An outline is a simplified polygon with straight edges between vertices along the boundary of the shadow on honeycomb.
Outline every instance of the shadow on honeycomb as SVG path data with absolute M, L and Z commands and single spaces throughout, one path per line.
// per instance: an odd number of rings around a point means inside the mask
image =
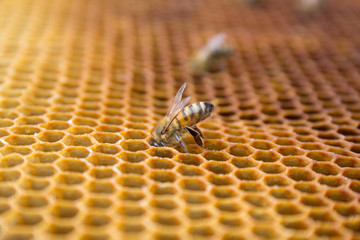
M 167 240 L 190 239 L 217 239 L 228 240 L 273 239 L 299 240 L 306 239 L 360 239 L 360 51 L 359 20 L 360 0 L 328 1 L 322 12 L 303 19 L 288 0 L 268 0 L 260 7 L 248 8 L 239 0 L 121 1 L 5 0 L 0 3 L 0 223 L 0 239 L 146 239 Z M 216 105 L 213 116 L 198 125 L 205 137 L 205 149 L 198 147 L 190 136 L 184 138 L 191 154 L 170 147 L 156 148 L 149 145 L 150 129 L 165 115 L 176 92 L 185 81 L 189 84 L 184 94 L 192 97 L 192 102 L 211 101 Z M 207 39 L 218 32 L 227 32 L 229 42 L 235 50 L 224 71 L 193 79 L 188 66 L 189 57 L 205 43 Z

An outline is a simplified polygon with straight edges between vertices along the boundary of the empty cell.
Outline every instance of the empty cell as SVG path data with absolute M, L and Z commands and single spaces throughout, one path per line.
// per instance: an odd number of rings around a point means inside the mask
M 5 186 L 0 186 L 0 198 L 8 198 L 14 195 L 15 193 L 16 195 L 16 191 L 14 187 L 3 185 Z
M 270 203 L 264 196 L 252 194 L 247 194 L 243 199 L 250 204 L 256 207 L 261 207 L 259 208 L 266 207 L 270 206 Z
M 315 234 L 320 237 L 332 238 L 336 237 L 340 237 L 341 235 L 337 230 L 332 227 L 333 228 L 329 227 L 320 227 L 316 229 Z
M 86 202 L 86 206 L 90 208 L 97 209 L 104 209 L 108 208 L 112 206 L 112 201 L 109 199 L 105 197 L 90 197 Z
M 209 151 L 205 152 L 202 156 L 208 160 L 219 161 L 225 161 L 229 159 L 229 155 L 223 152 Z
M 69 148 L 65 148 L 61 153 L 64 157 L 77 158 L 86 158 L 89 154 L 90 153 L 88 149 L 84 147 L 67 147 Z
M 259 169 L 264 172 L 270 174 L 276 174 L 284 172 L 286 168 L 283 166 L 279 164 L 268 163 L 264 163 L 259 166 Z
M 31 145 L 35 143 L 36 141 L 36 139 L 30 136 L 16 135 L 13 135 L 9 136 L 4 139 L 9 145 L 18 146 L 22 146 Z
M 325 196 L 330 199 L 339 202 L 349 202 L 353 200 L 354 196 L 348 192 L 342 189 L 331 189 L 326 191 Z
M 324 176 L 320 177 L 319 180 L 318 180 L 320 184 L 326 185 L 330 187 L 338 187 L 346 183 L 346 182 L 343 178 L 334 176 Z
M 96 131 L 103 133 L 120 133 L 122 130 L 123 129 L 118 126 L 106 125 L 101 125 L 97 127 L 96 126 Z M 90 129 L 92 129 L 91 127 Z
M 353 181 L 350 185 L 350 189 L 355 192 L 358 193 L 360 193 L 360 182 L 358 181 Z
M 56 161 L 60 156 L 58 154 L 54 153 L 38 152 L 36 152 L 32 154 L 26 157 L 28 158 L 25 159 L 31 163 L 52 163 Z
M 157 215 L 153 216 L 152 220 L 157 223 L 161 225 L 170 226 L 176 226 L 181 224 L 181 222 L 177 217 L 173 216 L 171 216 L 163 214 L 155 214 Z
M 259 163 L 255 161 L 248 157 L 233 157 L 232 159 L 231 157 L 230 163 L 234 165 L 235 167 L 240 168 L 249 168 L 256 167 L 258 164 Z
M 281 163 L 288 167 L 303 167 L 307 166 L 310 162 L 307 158 L 300 156 L 286 156 L 288 157 L 284 157 L 281 159 Z
M 305 220 L 284 220 L 282 223 L 282 225 L 286 228 L 293 230 L 298 230 L 300 231 L 307 230 L 309 226 L 308 225 Z
M 293 168 L 288 170 L 287 175 L 292 179 L 296 181 L 311 181 L 315 179 L 315 176 L 309 171 L 305 169 L 299 168 Z
M 312 151 L 308 153 L 307 152 L 306 156 L 316 161 L 322 162 L 325 161 L 331 161 L 333 158 L 331 154 L 321 151 Z
M 148 150 L 147 149 L 147 153 L 152 156 L 156 157 L 165 158 L 171 158 L 176 155 L 176 154 L 173 149 L 161 148 L 152 148 Z
M 327 211 L 329 210 L 318 209 L 314 209 L 309 213 L 309 217 L 315 221 L 326 222 L 332 222 L 334 221 L 334 217 Z
M 254 234 L 262 238 L 268 239 L 272 239 L 277 237 L 277 233 L 274 229 L 269 226 L 262 226 L 260 225 L 255 227 L 251 230 L 255 233 Z
M 230 164 L 218 162 L 208 162 L 203 165 L 204 168 L 216 174 L 228 174 L 228 173 L 232 172 L 233 168 Z
M 48 187 L 50 183 L 49 182 L 49 181 L 41 179 L 27 178 L 23 179 L 22 178 L 20 185 L 23 189 L 28 190 L 37 191 L 41 191 Z
M 254 141 L 249 144 L 253 147 L 253 148 L 261 150 L 269 150 L 276 147 L 276 145 L 275 145 L 269 141 L 257 140 Z
M 223 134 L 218 132 L 212 131 L 211 131 L 205 130 L 207 131 L 203 131 L 204 138 L 207 139 L 221 139 L 225 136 Z
M 229 187 L 217 186 L 213 188 L 211 192 L 215 197 L 219 199 L 223 199 L 232 198 L 237 196 L 236 191 L 235 191 Z
M 47 229 L 48 232 L 52 234 L 59 235 L 61 236 L 66 235 L 70 233 L 74 230 L 74 228 L 73 226 L 63 225 L 55 224 L 51 224 Z
M 51 176 L 55 174 L 56 170 L 53 166 L 42 164 L 35 164 L 37 165 L 31 164 L 26 164 L 24 168 L 25 172 L 32 176 L 37 177 L 47 177 Z
M 135 188 L 142 188 L 146 186 L 146 182 L 145 181 L 142 177 L 138 176 L 120 176 L 120 177 L 116 179 L 117 183 L 124 187 Z
M 232 178 L 228 177 L 229 176 L 224 176 L 212 174 L 208 175 L 208 181 L 213 184 L 217 186 L 226 186 L 234 184 Z M 191 176 L 195 176 L 197 175 L 193 175 Z
M 15 134 L 28 135 L 35 135 L 41 132 L 41 129 L 37 127 L 29 126 L 20 126 L 16 127 L 13 127 L 9 130 Z
M 160 196 L 165 195 L 163 196 L 169 195 L 173 195 L 177 192 L 175 188 L 171 186 L 167 185 L 164 185 L 160 183 L 158 184 L 154 184 L 149 188 L 151 192 L 155 195 L 159 195 Z
M 277 150 L 277 152 L 284 156 L 292 156 L 303 155 L 304 153 L 305 152 L 300 149 L 296 147 L 290 146 L 286 146 L 288 147 L 282 146 L 284 147 L 279 147 Z
M 296 194 L 289 189 L 285 188 L 271 188 L 270 192 L 269 193 L 274 197 L 278 199 L 282 199 L 287 200 L 294 199 L 296 196 Z
M 194 236 L 207 237 L 212 236 L 214 234 L 214 230 L 211 227 L 207 226 L 193 226 L 188 229 L 189 234 Z
M 239 169 L 235 171 L 234 174 L 238 179 L 243 180 L 249 181 L 254 181 L 260 179 L 262 176 L 262 174 L 254 169 Z
M 19 154 L 15 153 L 13 153 L 0 158 L 0 168 L 10 168 L 14 167 L 23 163 L 24 161 L 23 157 Z
M 121 138 L 118 134 L 111 133 L 107 133 L 97 132 L 98 133 L 94 133 L 93 136 L 97 142 L 98 141 L 100 143 L 105 143 L 114 144 L 118 142 Z
M 284 202 L 285 203 L 280 203 L 275 206 L 275 209 L 278 214 L 283 215 L 297 215 L 302 213 L 301 209 L 296 205 L 292 203 L 288 203 Z
M 340 171 L 340 169 L 335 165 L 331 163 L 325 163 L 319 162 L 321 163 L 314 163 L 311 167 L 314 172 L 325 175 L 337 175 Z
M 48 130 L 65 130 L 69 128 L 70 128 L 71 125 L 67 122 L 59 121 L 50 121 L 52 122 L 47 122 L 47 123 L 42 125 L 41 127 L 42 127 Z M 24 125 L 29 125 L 27 124 L 21 124 Z M 38 124 L 40 123 L 35 123 Z
M 305 150 L 311 150 L 309 151 L 318 150 L 322 150 L 324 148 L 321 144 L 315 143 L 304 143 L 300 145 L 301 148 Z
M 144 196 L 143 190 L 135 189 L 131 190 L 124 190 L 119 193 L 119 197 L 121 200 L 128 201 L 136 202 L 141 200 L 144 199 L 145 195 Z
M 82 198 L 83 197 L 83 193 L 76 189 L 71 187 L 55 187 L 52 192 L 56 199 L 59 199 L 67 201 L 76 201 Z
M 342 174 L 347 178 L 350 179 L 354 180 L 358 180 L 359 182 L 360 178 L 360 169 L 356 168 L 356 169 L 354 168 L 352 169 L 345 169 Z
M 281 176 L 265 176 L 264 179 L 265 184 L 269 186 L 288 186 L 290 184 L 288 179 L 285 178 Z
M 39 143 L 34 145 L 33 148 L 38 151 L 47 152 L 56 152 L 61 151 L 64 147 L 64 146 L 61 142 L 57 142 L 55 143 Z
M 82 146 L 87 147 L 92 145 L 93 144 L 91 139 L 87 136 L 68 135 L 67 135 L 64 139 L 63 142 L 68 146 Z
M 255 160 L 266 162 L 274 162 L 281 158 L 279 154 L 272 151 L 264 150 L 258 150 L 252 155 Z
M 63 171 L 68 172 L 82 173 L 86 171 L 87 171 L 88 167 L 85 162 L 80 160 L 74 159 L 62 159 L 58 161 L 57 161 L 56 165 Z
M 147 149 L 148 149 L 148 145 L 142 141 L 136 140 L 128 140 L 126 141 L 122 141 L 120 144 L 121 147 L 125 150 L 132 152 L 143 151 Z
M 119 155 L 120 158 L 125 161 L 133 163 L 138 163 L 143 161 L 149 157 L 144 153 L 140 152 L 132 152 L 122 151 Z
M 139 217 L 144 215 L 145 214 L 145 210 L 143 207 L 132 204 L 126 204 L 121 206 L 115 211 L 119 214 L 123 216 L 130 217 Z
M 35 195 L 31 194 L 33 195 L 23 195 L 18 197 L 17 200 L 17 204 L 25 208 L 40 208 L 44 207 L 48 204 L 48 200 L 44 197 L 39 195 Z
M 206 188 L 206 184 L 200 180 L 198 179 L 188 179 L 184 178 L 180 180 L 179 183 L 182 188 L 191 191 L 205 191 Z
M 0 119 L 0 128 L 6 128 L 11 126 L 15 123 L 13 121 L 5 119 Z
M 115 190 L 115 188 L 112 183 L 108 182 L 98 181 L 94 180 L 96 181 L 91 181 L 87 186 L 88 191 L 92 193 L 106 194 L 110 194 L 114 192 Z
M 11 221 L 14 225 L 33 226 L 34 226 L 40 223 L 43 219 L 41 216 L 41 215 L 34 213 L 17 213 L 12 217 Z
M 83 221 L 85 225 L 91 226 L 94 227 L 98 227 L 106 225 L 110 223 L 111 222 L 111 218 L 106 215 L 101 214 L 97 213 L 93 213 L 85 216 Z
M 236 157 L 242 157 L 251 155 L 254 151 L 252 148 L 244 144 L 236 144 L 230 147 L 229 147 L 227 151 L 232 155 Z
M 87 161 L 96 166 L 110 166 L 114 165 L 118 163 L 118 159 L 116 157 L 103 154 L 99 153 L 94 153 L 96 154 L 93 154 L 86 159 Z
M 336 203 L 334 206 L 334 210 L 340 215 L 346 217 L 355 216 L 360 214 L 360 208 L 357 206 L 352 204 L 342 203 Z
M 255 182 L 241 182 L 239 186 L 239 189 L 243 190 L 241 191 L 250 192 L 260 192 L 265 191 L 266 188 L 265 187 L 263 184 Z
M 119 227 L 120 230 L 127 233 L 131 233 L 133 234 L 142 232 L 146 229 L 145 228 L 142 224 L 136 223 L 122 223 L 124 224 L 120 224 Z M 102 237 L 101 239 L 103 239 Z
M 94 152 L 106 154 L 113 155 L 119 153 L 121 150 L 119 146 L 118 145 L 108 144 L 98 144 L 96 145 L 92 145 L 91 148 Z M 79 147 L 76 149 L 81 149 L 80 147 Z M 85 148 L 81 148 L 83 149 L 87 149 Z M 75 149 L 75 148 L 76 147 L 72 148 Z
M 146 168 L 142 164 L 132 163 L 121 163 L 118 168 L 122 173 L 127 174 L 136 174 L 141 175 L 145 173 L 146 172 Z
M 172 171 L 158 170 L 154 170 L 149 173 L 149 177 L 155 181 L 163 183 L 170 182 L 174 182 L 176 180 L 176 176 Z
M 205 174 L 205 171 L 198 167 L 189 165 L 182 165 L 184 166 L 179 166 L 176 170 L 182 175 L 192 177 L 190 176 L 196 177 L 201 176 Z
M 79 118 L 74 118 L 72 121 L 73 124 L 78 126 L 82 126 L 95 127 L 98 125 L 98 122 L 94 120 L 91 119 L 78 117 Z
M 126 139 L 135 139 L 133 140 L 140 139 L 144 139 L 149 136 L 143 131 L 137 130 L 126 130 L 128 131 L 121 132 L 121 135 Z
M 195 155 L 191 155 L 187 154 L 189 155 L 178 155 L 174 157 L 174 160 L 180 163 L 188 165 L 198 166 L 202 164 L 205 160 L 199 156 Z

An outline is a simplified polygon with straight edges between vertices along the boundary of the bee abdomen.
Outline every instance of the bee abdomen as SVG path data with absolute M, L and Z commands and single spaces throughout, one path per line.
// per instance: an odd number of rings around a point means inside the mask
M 209 117 L 214 108 L 214 105 L 208 102 L 197 102 L 186 107 L 182 110 L 178 117 L 181 122 L 185 121 L 186 123 L 181 125 L 186 126 L 190 126 L 194 125 L 203 120 Z

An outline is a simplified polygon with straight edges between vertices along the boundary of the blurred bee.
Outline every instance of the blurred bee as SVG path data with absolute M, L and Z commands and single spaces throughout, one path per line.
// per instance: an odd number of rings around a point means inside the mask
M 322 8 L 324 4 L 324 0 L 300 0 L 298 4 L 299 4 L 298 8 L 299 12 L 306 15 L 310 15 L 314 14 L 322 9 Z
M 229 56 L 233 54 L 233 49 L 229 46 L 225 44 L 227 36 L 223 33 L 219 33 L 211 38 L 203 48 L 197 52 L 190 62 L 190 69 L 194 75 L 201 75 L 206 72 L 216 72 L 224 69 L 225 65 L 224 59 Z
M 199 102 L 186 106 L 190 100 L 190 96 L 182 100 L 182 95 L 186 87 L 186 83 L 184 83 L 177 93 L 165 117 L 159 121 L 152 131 L 152 137 L 149 142 L 152 145 L 157 147 L 172 146 L 178 144 L 187 152 L 187 148 L 182 140 L 182 136 L 189 132 L 192 135 L 195 141 L 199 146 L 203 147 L 203 142 L 202 140 L 203 136 L 200 130 L 196 126 L 196 124 L 202 121 L 210 116 L 214 108 L 214 105 L 208 102 Z

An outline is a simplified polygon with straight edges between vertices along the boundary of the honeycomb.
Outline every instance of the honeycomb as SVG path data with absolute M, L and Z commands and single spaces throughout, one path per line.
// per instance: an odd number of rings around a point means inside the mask
M 297 240 L 308 239 L 360 239 L 360 67 L 359 0 L 327 1 L 323 10 L 309 17 L 301 16 L 295 8 L 295 1 L 268 0 L 258 7 L 248 7 L 239 0 L 190 0 L 174 1 L 164 0 L 132 1 L 110 0 L 99 1 L 81 0 L 2 0 L 0 10 L 0 237 L 7 240 L 46 239 L 144 239 L 166 240 L 189 239 L 220 239 L 224 240 L 275 239 Z M 190 136 L 184 138 L 191 154 L 173 147 L 157 148 L 148 145 L 151 129 L 165 114 L 176 92 L 185 81 L 188 85 L 184 95 L 192 97 L 192 101 L 212 101 L 216 106 L 212 117 L 198 125 L 205 137 L 205 149 L 199 148 Z M 219 32 L 225 32 L 236 53 L 226 62 L 226 70 L 199 78 L 193 78 L 188 66 L 189 57 L 204 45 L 208 38 Z

